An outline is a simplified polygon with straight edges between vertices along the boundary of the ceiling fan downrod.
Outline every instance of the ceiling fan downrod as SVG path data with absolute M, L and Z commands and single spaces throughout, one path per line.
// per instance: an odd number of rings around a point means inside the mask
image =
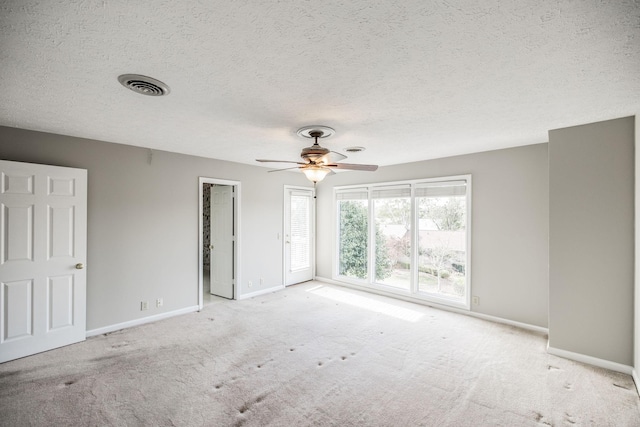
M 314 137 L 314 144 L 312 145 L 316 145 L 319 146 L 318 142 L 318 138 L 320 138 L 323 136 L 324 132 L 320 130 L 313 130 L 309 132 L 309 134 L 313 139 Z

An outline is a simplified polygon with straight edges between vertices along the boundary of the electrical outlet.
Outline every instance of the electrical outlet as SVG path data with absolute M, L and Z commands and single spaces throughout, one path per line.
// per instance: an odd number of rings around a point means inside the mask
M 163 299 L 161 298 L 157 298 L 156 301 L 156 307 L 162 307 L 163 305 Z
M 143 311 L 148 310 L 149 306 L 148 308 L 148 301 L 142 301 L 141 304 L 141 309 L 140 307 L 141 311 Z
M 251 288 L 252 288 L 253 284 L 252 281 L 248 281 L 248 287 Z
M 479 297 L 477 296 L 473 296 L 472 299 L 472 304 L 475 305 L 479 305 Z

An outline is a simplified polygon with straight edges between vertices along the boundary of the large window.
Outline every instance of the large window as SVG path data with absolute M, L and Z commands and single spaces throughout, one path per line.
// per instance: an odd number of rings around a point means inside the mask
M 334 279 L 412 296 L 451 305 L 468 308 L 470 287 L 469 274 L 469 233 L 471 176 L 466 176 L 361 186 L 357 188 L 347 187 L 336 188 L 335 196 L 337 211 L 337 235 L 336 268 Z

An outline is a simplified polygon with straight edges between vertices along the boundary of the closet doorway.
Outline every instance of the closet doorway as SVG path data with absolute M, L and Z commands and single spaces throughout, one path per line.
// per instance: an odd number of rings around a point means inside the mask
M 237 299 L 237 293 L 239 254 L 238 240 L 239 224 L 239 210 L 240 182 L 200 177 L 199 184 L 199 274 L 198 296 L 200 309 L 209 295 L 232 299 Z

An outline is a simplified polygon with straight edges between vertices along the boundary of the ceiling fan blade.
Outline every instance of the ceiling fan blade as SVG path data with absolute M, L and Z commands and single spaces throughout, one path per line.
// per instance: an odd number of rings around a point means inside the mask
M 377 165 L 354 164 L 342 163 L 336 163 L 332 164 L 323 165 L 326 167 L 338 169 L 358 170 L 363 171 L 374 171 L 378 169 Z
M 332 151 L 327 154 L 329 161 L 326 163 L 335 163 L 339 161 L 347 158 L 347 156 L 338 152 Z
M 333 151 L 331 151 L 316 160 L 316 164 L 332 164 L 347 158 L 348 157 L 340 153 Z
M 295 169 L 300 169 L 300 167 L 296 166 L 294 167 L 292 167 L 280 169 L 271 170 L 267 171 L 268 173 L 275 172 L 290 170 Z
M 261 162 L 263 163 L 268 162 L 287 163 L 291 163 L 300 165 L 304 165 L 307 163 L 303 163 L 295 161 L 276 160 L 260 159 L 256 159 L 257 162 Z
M 329 151 L 328 153 L 321 157 L 325 164 L 326 163 L 334 163 L 338 162 L 347 158 L 345 155 L 336 151 Z

